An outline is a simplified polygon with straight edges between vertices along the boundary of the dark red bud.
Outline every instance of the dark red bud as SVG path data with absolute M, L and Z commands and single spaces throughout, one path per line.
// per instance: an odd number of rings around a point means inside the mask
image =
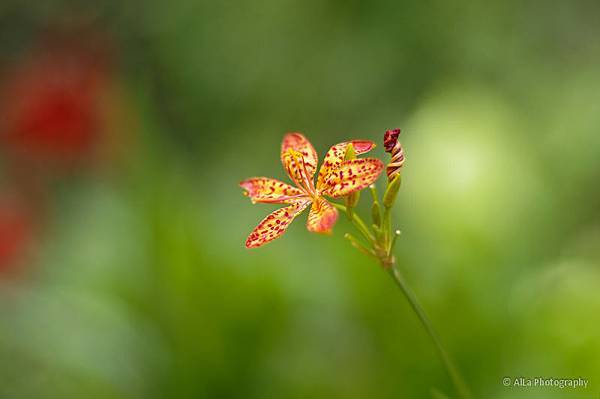
M 392 151 L 398 139 L 399 135 L 401 131 L 400 129 L 395 129 L 391 130 L 387 130 L 384 135 L 384 147 L 385 151 L 389 153 L 390 152 Z

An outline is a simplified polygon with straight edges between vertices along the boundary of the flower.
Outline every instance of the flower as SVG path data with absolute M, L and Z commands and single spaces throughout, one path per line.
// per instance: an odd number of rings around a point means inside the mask
M 284 137 L 281 148 L 281 160 L 287 173 L 296 187 L 272 178 L 260 177 L 251 178 L 241 182 L 240 186 L 246 190 L 244 194 L 250 197 L 253 203 L 267 203 L 288 204 L 288 206 L 276 210 L 263 219 L 247 238 L 246 243 L 247 248 L 259 247 L 279 237 L 285 232 L 292 221 L 306 208 L 311 205 L 306 228 L 312 232 L 330 234 L 338 216 L 337 210 L 323 197 L 340 198 L 367 187 L 375 181 L 384 168 L 383 162 L 374 158 L 344 160 L 346 150 L 351 143 L 356 154 L 364 154 L 376 146 L 371 140 L 356 140 L 340 143 L 331 147 L 327 153 L 318 174 L 316 186 L 313 180 L 317 167 L 318 155 L 311 143 L 300 133 L 289 133 Z

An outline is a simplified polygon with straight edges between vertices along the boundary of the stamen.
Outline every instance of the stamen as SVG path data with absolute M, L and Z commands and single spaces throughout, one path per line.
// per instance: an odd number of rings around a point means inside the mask
M 304 164 L 304 159 L 302 159 L 302 166 L 300 166 L 299 158 L 295 152 L 292 152 L 291 154 L 295 163 L 297 169 L 302 176 L 301 175 L 302 181 L 303 182 L 296 182 L 309 193 L 314 195 L 314 190 L 308 179 L 307 174 L 306 168 Z
M 309 176 L 308 172 L 306 168 L 306 164 L 304 158 L 302 164 L 303 165 L 304 175 L 305 182 L 309 188 L 311 193 L 314 193 L 315 191 L 314 184 L 313 180 L 309 178 Z
M 288 196 L 283 196 L 275 198 L 269 198 L 261 199 L 260 202 L 265 203 L 280 203 L 283 201 L 293 199 L 297 199 L 306 198 L 310 196 L 307 194 L 296 194 L 298 195 Z

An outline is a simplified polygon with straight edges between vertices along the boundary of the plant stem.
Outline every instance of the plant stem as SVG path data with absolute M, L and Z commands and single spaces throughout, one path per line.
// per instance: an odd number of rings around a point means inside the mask
M 388 269 L 390 274 L 407 299 L 411 307 L 417 315 L 423 326 L 433 342 L 440 357 L 452 381 L 459 396 L 464 399 L 470 399 L 471 395 L 465 383 L 434 329 L 430 320 L 411 289 L 402 275 L 397 268 L 394 261 Z
M 392 232 L 391 213 L 391 205 L 383 206 L 383 216 L 379 232 L 376 238 L 356 212 L 352 212 L 350 216 L 353 224 L 364 236 L 372 246 L 370 250 L 366 248 L 350 235 L 345 235 L 354 246 L 362 252 L 377 258 L 385 270 L 387 270 L 403 293 L 433 342 L 437 352 L 453 383 L 458 394 L 461 399 L 470 399 L 471 395 L 463 379 L 434 329 L 431 322 L 411 289 L 402 275 L 397 268 L 395 258 L 392 254 L 394 244 L 399 234 L 399 230 Z M 375 188 L 371 186 L 371 192 L 373 196 L 374 205 L 380 207 Z M 346 213 L 347 209 L 343 204 L 332 203 L 332 205 L 341 211 Z
M 352 235 L 348 233 L 346 233 L 344 237 L 344 238 L 348 239 L 353 246 L 363 253 L 369 256 L 373 256 L 373 257 L 377 258 L 377 255 L 370 249 L 366 247 L 361 243 Z
M 352 217 L 351 221 L 355 226 L 365 237 L 369 243 L 373 244 L 375 242 L 375 238 L 366 225 L 362 219 L 356 212 L 352 212 Z M 331 202 L 331 204 L 342 212 L 346 212 L 347 208 L 341 204 Z
M 391 254 L 391 213 L 390 208 L 384 207 L 383 217 L 382 224 L 382 229 L 384 233 L 383 236 L 384 246 L 385 250 L 389 257 Z
M 379 207 L 379 211 L 381 212 L 381 205 L 378 198 L 378 195 L 376 186 L 373 184 L 372 183 L 369 187 L 369 189 L 371 193 L 373 200 L 373 204 L 374 202 L 375 206 Z

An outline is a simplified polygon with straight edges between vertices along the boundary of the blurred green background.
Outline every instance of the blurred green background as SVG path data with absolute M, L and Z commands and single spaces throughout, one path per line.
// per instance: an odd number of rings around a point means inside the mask
M 244 238 L 274 206 L 250 204 L 236 184 L 249 176 L 286 178 L 279 160 L 279 146 L 285 131 L 304 131 L 322 157 L 330 145 L 355 137 L 380 142 L 374 155 L 384 158 L 381 139 L 385 129 L 400 127 L 407 160 L 394 221 L 403 233 L 396 250 L 400 266 L 423 303 L 477 398 L 597 398 L 600 384 L 600 4 L 591 0 L 551 4 L 541 1 L 293 1 L 150 1 L 144 2 L 3 2 L 0 6 L 0 65 L 4 75 L 2 137 L 30 135 L 32 140 L 3 142 L 0 157 L 2 193 L 10 192 L 0 236 L 3 263 L 0 290 L 0 398 L 428 398 L 433 387 L 454 398 L 451 383 L 420 324 L 388 276 L 369 259 L 354 251 L 342 237 L 352 226 L 342 217 L 330 238 L 307 233 L 302 215 L 282 238 L 260 249 L 245 250 Z M 100 83 L 70 87 L 74 75 L 69 67 L 48 73 L 44 61 L 32 75 L 16 78 L 44 53 L 55 63 L 56 47 L 78 55 L 76 70 L 101 75 Z M 502 387 L 502 377 L 581 377 L 589 379 L 588 389 Z M 73 96 L 70 105 L 53 108 L 66 94 L 49 95 L 49 106 L 6 111 L 23 97 L 37 99 L 48 78 Z M 66 125 L 72 133 L 57 153 L 50 144 Z M 93 144 L 83 145 L 76 137 L 93 131 Z M 46 157 L 28 147 L 33 140 L 50 153 Z M 33 90 L 5 89 L 16 81 Z M 36 120 L 16 130 L 14 120 Z M 59 167 L 68 152 L 75 160 Z M 361 211 L 369 210 L 365 194 Z

